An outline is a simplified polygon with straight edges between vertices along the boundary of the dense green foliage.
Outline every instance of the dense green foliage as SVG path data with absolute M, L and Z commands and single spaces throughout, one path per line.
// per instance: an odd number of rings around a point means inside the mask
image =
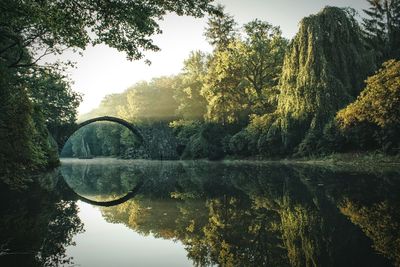
M 45 54 L 49 53 L 60 52 L 66 47 L 70 47 L 83 49 L 89 44 L 97 44 L 104 43 L 121 51 L 126 52 L 129 59 L 139 59 L 143 57 L 143 51 L 150 50 L 155 51 L 159 50 L 150 37 L 155 34 L 161 33 L 157 20 L 161 19 L 167 12 L 173 12 L 179 15 L 186 15 L 198 17 L 202 16 L 204 12 L 214 12 L 214 8 L 210 4 L 211 0 L 187 0 L 178 2 L 173 0 L 136 2 L 128 1 L 88 1 L 84 0 L 72 1 L 53 1 L 49 0 L 41 1 L 30 0 L 26 1 L 4 0 L 0 8 L 1 33 L 3 37 L 11 42 L 7 47 L 2 47 L 0 56 L 5 59 L 4 52 L 13 47 L 18 47 L 20 53 L 26 47 L 40 54 L 45 49 Z M 9 63 L 9 67 L 20 65 L 21 61 L 17 58 Z
M 115 115 L 137 124 L 146 132 L 151 132 L 147 135 L 151 147 L 156 146 L 160 150 L 164 140 L 168 140 L 169 148 L 176 151 L 177 155 L 183 158 L 205 158 L 218 159 L 231 152 L 230 137 L 246 126 L 251 118 L 274 112 L 277 106 L 278 84 L 280 74 L 288 41 L 282 37 L 280 29 L 266 22 L 255 20 L 244 25 L 242 32 L 224 23 L 232 24 L 232 18 L 224 13 L 223 18 L 215 16 L 210 18 L 209 28 L 206 32 L 211 44 L 215 45 L 215 50 L 213 54 L 207 55 L 199 51 L 191 53 L 189 57 L 185 62 L 181 73 L 175 76 L 158 78 L 148 82 L 141 82 L 128 89 L 122 94 L 108 96 L 102 103 L 99 108 L 82 117 L 82 120 L 92 117 L 104 115 Z M 215 31 L 228 31 L 226 40 L 220 41 L 217 34 L 210 34 Z M 163 124 L 167 126 L 160 131 L 153 130 Z M 229 43 L 226 47 L 219 42 Z M 163 152 L 172 155 L 170 151 Z
M 207 26 L 206 30 L 204 34 L 209 43 L 217 50 L 224 50 L 230 43 L 230 42 L 234 40 L 237 34 L 236 29 L 237 24 L 232 16 L 228 14 L 224 13 L 224 8 L 221 4 L 216 7 L 219 13 L 212 14 L 208 20 Z
M 367 0 L 370 5 L 369 9 L 365 10 L 364 11 L 368 17 L 363 19 L 363 22 L 365 34 L 365 38 L 369 46 L 375 50 L 377 59 L 380 63 L 390 59 L 400 59 L 400 0 Z
M 172 12 L 177 14 L 199 17 L 208 12 L 219 13 L 207 0 L 165 1 L 147 1 L 143 2 L 125 1 L 38 1 L 32 0 L 24 1 L 4 0 L 0 6 L 0 157 L 0 177 L 5 181 L 18 183 L 26 173 L 52 167 L 58 164 L 57 143 L 62 144 L 66 136 L 74 127 L 80 96 L 72 91 L 68 80 L 63 74 L 63 70 L 59 67 L 70 62 L 59 63 L 43 66 L 38 64 L 43 57 L 50 54 L 59 54 L 68 49 L 76 50 L 83 49 L 88 45 L 105 44 L 127 54 L 128 59 L 139 59 L 143 57 L 143 52 L 148 50 L 155 51 L 159 50 L 150 37 L 161 32 L 158 22 L 166 14 Z
M 58 138 L 60 130 L 67 128 L 76 121 L 76 109 L 80 101 L 80 96 L 71 90 L 67 81 L 56 70 L 46 70 L 31 68 L 18 70 L 14 68 L 9 68 L 0 64 L 1 73 L 0 138 L 0 176 L 11 182 L 19 183 L 24 173 L 41 170 L 47 168 L 56 166 L 58 162 L 57 144 L 54 138 Z
M 0 149 L 0 171 L 2 176 L 18 170 L 22 165 L 24 169 L 31 171 L 44 164 L 44 152 L 41 147 L 35 144 L 35 138 L 38 134 L 32 117 L 33 113 L 33 108 L 24 89 L 21 85 L 16 73 L 0 66 L 1 70 L 0 80 L 1 84 L 0 97 L 2 103 L 0 107 L 0 140 L 1 144 Z M 18 177 L 20 174 L 13 173 L 12 175 Z M 17 177 L 7 177 L 7 179 L 13 179 Z
M 212 53 L 192 52 L 184 62 L 182 72 L 176 75 L 139 82 L 122 93 L 106 96 L 98 108 L 79 118 L 83 120 L 99 116 L 117 116 L 139 127 L 146 142 L 139 144 L 133 134 L 123 126 L 107 123 L 91 124 L 74 133 L 65 145 L 62 155 L 68 157 L 106 156 L 111 157 L 157 159 L 221 159 L 225 157 L 283 157 L 321 155 L 337 152 L 379 151 L 394 154 L 400 153 L 400 123 L 399 0 L 369 0 L 371 7 L 360 27 L 352 10 L 330 7 L 301 20 L 299 31 L 291 42 L 283 38 L 280 28 L 256 19 L 239 28 L 235 20 L 220 7 L 212 8 L 209 0 L 161 1 L 39 1 L 5 0 L 0 7 L 0 184 L 1 208 L 7 215 L 0 218 L 0 256 L 14 253 L 21 246 L 30 250 L 28 256 L 16 259 L 20 265 L 46 266 L 66 264 L 65 247 L 72 244 L 72 236 L 83 230 L 77 214 L 77 206 L 54 188 L 45 189 L 33 182 L 31 194 L 13 199 L 7 185 L 24 185 L 26 174 L 57 166 L 58 162 L 58 146 L 75 126 L 80 96 L 71 90 L 70 82 L 58 65 L 38 66 L 38 59 L 49 53 L 59 53 L 66 48 L 82 49 L 89 45 L 104 43 L 127 53 L 128 59 L 140 59 L 146 50 L 159 50 L 149 37 L 160 32 L 157 22 L 167 11 L 183 15 L 201 16 L 205 12 L 212 12 L 205 35 L 214 49 Z M 132 161 L 128 170 L 107 168 L 63 166 L 64 178 L 73 186 L 83 186 L 83 193 L 92 194 L 95 189 L 102 194 L 119 195 L 132 189 L 139 176 L 147 181 L 138 198 L 132 199 L 117 207 L 101 210 L 108 221 L 125 225 L 142 234 L 181 241 L 195 265 L 248 266 L 266 265 L 281 266 L 347 266 L 356 261 L 376 266 L 400 264 L 398 194 L 392 194 L 399 186 L 398 172 L 384 179 L 367 174 L 360 177 L 302 166 L 292 167 L 272 164 L 268 169 L 256 164 L 244 165 L 194 162 L 169 162 L 155 167 L 146 161 Z M 44 185 L 56 185 L 68 190 L 61 180 L 43 180 Z M 382 69 L 370 76 L 383 61 Z
M 393 119 L 399 116 L 395 113 L 398 64 L 386 63 L 392 67 L 378 77 L 368 79 L 368 83 L 387 82 L 379 87 L 380 94 L 368 97 L 375 100 L 376 111 L 371 110 L 369 103 L 352 104 L 347 108 L 353 110 L 355 106 L 364 106 L 364 116 L 375 116 L 375 112 L 386 113 L 380 115 L 392 117 L 383 127 L 375 122 L 363 122 L 361 126 L 343 131 L 335 114 L 357 98 L 365 85 L 365 80 L 376 68 L 375 59 L 380 52 L 372 49 L 365 41 L 365 32 L 354 17 L 353 10 L 326 6 L 320 13 L 305 18 L 301 21 L 299 31 L 290 43 L 282 37 L 280 29 L 266 22 L 255 20 L 245 24 L 240 30 L 231 16 L 224 13 L 222 7 L 217 7 L 223 16 L 211 15 L 205 35 L 215 51 L 208 55 L 199 51 L 191 53 L 185 62 L 181 73 L 175 76 L 158 78 L 148 82 L 139 83 L 121 94 L 108 96 L 98 109 L 87 115 L 118 115 L 136 124 L 150 132 L 151 146 L 161 149 L 163 140 L 168 139 L 171 148 L 179 157 L 194 159 L 201 158 L 218 159 L 225 156 L 244 157 L 255 156 L 270 157 L 319 155 L 335 152 L 379 149 L 385 152 L 396 152 L 398 148 L 398 126 Z M 161 131 L 155 130 L 155 120 L 164 125 Z M 388 85 L 392 88 L 389 94 Z
M 383 64 L 383 68 L 373 76 L 368 78 L 366 87 L 361 93 L 357 100 L 338 112 L 336 119 L 340 129 L 347 138 L 352 148 L 364 148 L 375 147 L 387 152 L 395 153 L 399 152 L 400 144 L 400 61 L 391 60 Z
M 131 149 L 138 146 L 138 142 L 132 132 L 128 129 L 120 125 L 113 123 L 96 123 L 84 127 L 73 134 L 66 143 L 61 153 L 61 157 L 81 157 L 100 156 L 127 157 L 131 151 Z
M 121 117 L 130 121 L 143 121 L 147 122 L 152 121 L 161 121 L 170 120 L 175 117 L 175 110 L 178 108 L 177 103 L 174 98 L 174 91 L 176 79 L 167 77 L 153 79 L 150 83 L 144 82 L 139 83 L 130 89 L 127 90 L 126 95 L 127 105 L 121 106 L 118 113 Z
M 279 27 L 275 27 L 266 22 L 255 20 L 244 25 L 244 36 L 241 38 L 238 37 L 227 40 L 230 42 L 225 46 L 218 46 L 211 57 L 208 70 L 204 80 L 204 85 L 201 93 L 207 99 L 207 114 L 206 118 L 211 121 L 220 123 L 224 125 L 233 123 L 246 124 L 250 114 L 263 114 L 266 112 L 273 112 L 276 107 L 277 86 L 283 62 L 283 58 L 286 50 L 287 42 L 282 36 Z M 211 41 L 212 44 L 218 40 Z M 214 30 L 211 27 L 208 31 Z
M 191 53 L 188 59 L 184 61 L 184 66 L 182 72 L 179 76 L 179 85 L 180 90 L 175 90 L 174 97 L 178 104 L 179 105 L 176 114 L 186 120 L 203 120 L 204 115 L 206 112 L 206 107 L 207 103 L 205 99 L 201 94 L 204 78 L 207 72 L 207 64 L 208 62 L 206 54 L 200 51 L 196 51 Z
M 271 127 L 267 137 L 272 139 L 271 146 L 276 146 L 276 140 L 281 139 L 281 152 L 288 153 L 310 154 L 318 152 L 318 141 L 322 136 L 324 127 L 334 116 L 338 110 L 342 108 L 357 96 L 359 92 L 363 87 L 363 81 L 371 71 L 371 62 L 368 57 L 369 53 L 364 47 L 360 28 L 354 18 L 345 11 L 334 7 L 327 7 L 318 14 L 309 17 L 302 20 L 299 31 L 291 43 L 289 51 L 286 56 L 281 78 L 279 101 L 277 112 L 278 118 Z
M 109 3 L 107 12 L 102 3 L 55 3 L 45 2 L 39 6 L 34 1 L 22 2 L 7 2 L 2 8 L 11 18 L 2 29 L 1 43 L 3 102 L 1 141 L 4 145 L 0 154 L 5 174 L 19 158 L 27 170 L 39 169 L 57 163 L 57 155 L 54 143 L 59 142 L 73 125 L 80 97 L 71 91 L 67 80 L 59 70 L 38 68 L 35 64 L 40 48 L 48 48 L 50 52 L 57 52 L 63 47 L 83 48 L 87 44 L 105 43 L 127 53 L 129 58 L 141 58 L 143 50 L 157 49 L 148 37 L 159 30 L 154 20 L 169 11 L 197 16 L 204 12 L 212 12 L 204 35 L 215 50 L 209 54 L 198 51 L 192 52 L 184 62 L 182 72 L 174 76 L 154 78 L 150 81 L 139 82 L 122 93 L 106 96 L 98 108 L 80 118 L 82 120 L 104 115 L 120 117 L 138 126 L 145 137 L 146 144 L 140 147 L 126 129 L 109 125 L 93 125 L 72 136 L 62 155 L 79 157 L 88 152 L 94 156 L 114 156 L 128 158 L 196 159 L 200 158 L 219 159 L 225 156 L 242 157 L 278 157 L 320 155 L 339 151 L 378 150 L 394 153 L 398 152 L 398 128 L 395 109 L 398 64 L 391 62 L 385 64 L 386 70 L 370 78 L 365 92 L 359 97 L 365 81 L 381 61 L 396 55 L 399 22 L 398 1 L 370 1 L 371 7 L 361 27 L 355 18 L 354 10 L 329 7 L 302 20 L 297 34 L 290 42 L 283 37 L 280 28 L 256 19 L 239 27 L 232 16 L 225 13 L 223 7 L 211 8 L 208 1 L 186 1 L 175 4 L 165 2 L 156 7 L 156 3 L 150 2 L 142 5 L 123 3 Z M 146 10 L 139 19 L 133 20 L 133 15 L 125 9 L 133 11 L 140 9 Z M 17 116 L 21 124 L 9 131 L 5 128 Z M 78 10 L 77 14 L 57 13 L 61 5 L 67 9 Z M 87 14 L 88 9 L 96 12 L 99 21 L 93 24 L 93 18 Z M 28 8 L 36 11 L 37 17 L 25 18 Z M 357 118 L 357 125 L 342 123 Z M 21 7 L 21 13 L 11 11 L 10 7 Z M 13 152 L 18 144 L 24 144 L 18 153 Z M 94 37 L 81 29 L 94 30 Z M 53 23 L 58 18 L 66 19 L 63 23 Z M 16 98 L 11 97 L 11 91 L 19 92 Z M 111 25 L 117 22 L 122 26 L 116 28 Z M 345 108 L 358 97 L 358 101 Z M 379 38 L 385 45 L 377 44 Z M 336 118 L 336 113 L 343 109 Z

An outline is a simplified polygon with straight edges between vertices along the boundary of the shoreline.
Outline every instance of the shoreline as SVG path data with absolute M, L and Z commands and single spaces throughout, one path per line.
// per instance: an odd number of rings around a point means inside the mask
M 113 161 L 115 160 L 128 161 L 132 160 L 143 161 L 163 161 L 167 162 L 192 161 L 225 162 L 246 162 L 269 163 L 294 164 L 324 165 L 333 165 L 356 166 L 398 166 L 400 167 L 400 155 L 392 156 L 375 153 L 338 153 L 325 156 L 290 158 L 277 158 L 255 157 L 227 157 L 219 160 L 197 159 L 182 159 L 170 160 L 148 159 L 132 159 L 113 157 L 94 157 L 91 159 L 65 158 L 60 158 L 60 163 L 64 160 L 75 160 L 89 162 L 92 160 L 109 160 Z
M 229 159 L 228 161 L 232 161 L 253 162 L 269 164 L 280 164 L 296 166 L 307 166 L 311 168 L 314 167 L 340 171 L 340 170 L 347 171 L 352 171 L 373 173 L 389 171 L 400 171 L 400 156 L 391 156 L 374 153 L 340 153 L 317 157 L 290 158 L 278 159 L 256 158 Z M 223 160 L 227 162 L 227 159 Z

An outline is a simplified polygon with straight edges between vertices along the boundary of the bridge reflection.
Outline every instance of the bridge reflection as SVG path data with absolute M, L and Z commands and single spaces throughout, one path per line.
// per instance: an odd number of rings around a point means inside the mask
M 77 199 L 89 204 L 97 206 L 108 207 L 115 206 L 123 203 L 137 195 L 139 191 L 142 187 L 143 185 L 143 181 L 140 181 L 134 188 L 125 195 L 122 197 L 114 200 L 108 201 L 98 201 L 90 199 L 80 195 L 74 191 L 70 186 L 69 188 L 73 191 L 73 195 L 75 195 Z

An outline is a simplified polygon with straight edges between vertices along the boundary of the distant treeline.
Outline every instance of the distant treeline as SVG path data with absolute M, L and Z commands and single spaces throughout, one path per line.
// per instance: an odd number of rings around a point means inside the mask
M 334 7 L 327 7 L 317 14 L 304 18 L 295 37 L 290 41 L 283 38 L 279 28 L 263 21 L 255 20 L 239 27 L 231 16 L 224 13 L 223 7 L 219 7 L 221 15 L 210 16 L 205 33 L 206 38 L 215 49 L 210 55 L 196 50 L 185 60 L 182 72 L 175 76 L 155 78 L 149 82 L 140 82 L 120 94 L 107 95 L 98 108 L 79 119 L 84 119 L 104 115 L 117 116 L 137 124 L 144 129 L 151 129 L 153 125 L 163 125 L 162 131 L 152 130 L 147 137 L 155 150 L 162 150 L 172 158 L 195 159 L 201 158 L 218 159 L 226 156 L 241 157 L 274 157 L 322 155 L 338 152 L 378 151 L 391 154 L 398 153 L 400 148 L 400 29 L 400 1 L 389 1 L 390 5 L 383 5 L 383 1 L 374 1 L 371 5 L 361 26 L 356 20 L 354 10 Z M 128 142 L 122 134 L 116 148 L 109 149 L 122 152 L 117 156 L 122 156 L 127 151 L 120 149 Z M 157 149 L 157 144 L 166 140 L 171 144 L 168 148 L 162 146 Z M 152 159 L 161 156 L 151 154 Z
M 89 125 L 74 133 L 66 143 L 62 151 L 61 156 L 66 157 L 78 157 L 101 156 L 105 156 L 118 157 L 125 154 L 129 150 L 135 147 L 138 142 L 136 141 L 135 136 L 131 133 L 129 129 L 118 124 L 110 123 L 94 123 L 96 124 Z

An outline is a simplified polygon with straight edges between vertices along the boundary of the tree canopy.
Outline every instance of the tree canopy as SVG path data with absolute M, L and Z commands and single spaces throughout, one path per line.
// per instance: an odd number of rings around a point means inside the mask
M 156 51 L 160 49 L 151 40 L 152 35 L 161 33 L 159 22 L 165 14 L 171 12 L 181 15 L 200 17 L 206 12 L 215 12 L 210 0 L 192 0 L 176 1 L 172 0 L 158 1 L 154 0 L 146 1 L 98 1 L 90 0 L 66 1 L 4 0 L 0 8 L 0 31 L 4 40 L 0 49 L 0 55 L 4 60 L 6 51 L 17 46 L 20 55 L 14 60 L 9 62 L 9 66 L 20 66 L 28 63 L 21 63 L 26 47 L 29 47 L 31 52 L 39 57 L 49 53 L 59 53 L 66 48 L 78 48 L 83 49 L 89 44 L 95 45 L 102 43 L 126 53 L 129 59 L 142 59 L 146 50 Z
M 383 149 L 387 147 L 395 148 L 396 123 L 389 121 L 384 134 L 376 123 L 361 123 L 362 127 L 347 127 L 354 130 L 342 130 L 335 114 L 357 98 L 365 85 L 365 80 L 375 69 L 375 52 L 365 41 L 365 32 L 354 16 L 354 10 L 334 7 L 327 7 L 317 14 L 305 18 L 301 21 L 298 33 L 290 42 L 283 37 L 280 28 L 265 21 L 254 20 L 239 26 L 230 15 L 225 13 L 222 7 L 218 7 L 221 16 L 211 16 L 205 32 L 207 38 L 215 49 L 209 54 L 198 51 L 192 52 L 184 62 L 182 72 L 174 76 L 154 79 L 150 82 L 139 83 L 122 94 L 107 96 L 99 109 L 110 114 L 117 114 L 131 121 L 164 121 L 162 129 L 153 124 L 152 136 L 159 130 L 164 139 L 176 144 L 176 152 L 183 158 L 220 158 L 224 156 L 246 157 L 255 155 L 265 157 L 299 156 L 364 149 Z M 386 110 L 385 116 L 396 118 L 397 114 L 385 107 L 395 104 L 396 95 L 379 89 L 387 98 L 374 96 L 376 110 Z M 396 84 L 395 75 L 385 75 L 389 83 Z M 374 116 L 374 112 L 369 113 L 368 103 L 363 116 Z M 357 116 L 361 116 L 360 112 L 344 117 L 352 120 Z M 370 140 L 369 136 L 379 136 L 378 140 Z M 396 64 L 390 72 L 395 74 Z M 347 110 L 354 110 L 354 103 Z M 341 114 L 348 113 L 345 109 Z
M 80 118 L 84 120 L 96 116 L 116 116 L 140 124 L 150 145 L 146 149 L 142 147 L 135 151 L 135 141 L 128 138 L 126 131 L 109 126 L 93 127 L 86 131 L 88 138 L 81 134 L 68 144 L 69 156 L 87 146 L 97 155 L 105 154 L 114 156 L 156 158 L 211 158 L 260 156 L 264 157 L 301 156 L 340 151 L 363 150 L 373 149 L 395 152 L 398 146 L 398 126 L 396 109 L 397 63 L 390 61 L 384 65 L 384 70 L 369 78 L 367 88 L 360 94 L 366 80 L 383 60 L 398 56 L 399 0 L 373 0 L 361 26 L 355 16 L 355 11 L 349 8 L 327 7 L 317 14 L 305 18 L 300 22 L 298 34 L 291 40 L 285 40 L 279 27 L 258 19 L 239 25 L 231 15 L 225 12 L 222 6 L 213 7 L 210 0 L 162 1 L 133 2 L 129 1 L 14 1 L 6 0 L 0 8 L 0 64 L 2 91 L 2 106 L 0 140 L 5 144 L 0 156 L 5 162 L 4 170 L 14 169 L 12 162 L 8 167 L 7 158 L 24 161 L 26 169 L 35 170 L 57 163 L 57 155 L 53 139 L 61 140 L 63 132 L 74 123 L 81 97 L 72 91 L 68 79 L 57 66 L 39 66 L 36 61 L 48 53 L 59 53 L 67 48 L 82 49 L 89 45 L 104 43 L 126 53 L 129 59 L 141 59 L 146 50 L 159 50 L 150 38 L 160 31 L 158 23 L 168 12 L 199 17 L 206 13 L 210 14 L 204 36 L 214 49 L 209 53 L 194 50 L 183 63 L 182 71 L 175 75 L 139 82 L 122 93 L 106 96 L 98 108 Z M 21 144 L 14 152 L 10 147 Z M 20 123 L 9 126 L 17 118 Z M 96 151 L 96 142 L 103 148 Z
M 366 40 L 369 46 L 374 49 L 378 60 L 380 63 L 390 59 L 400 59 L 400 0 L 367 0 L 370 5 L 369 8 L 364 10 L 364 13 L 368 16 L 363 19 L 363 23 Z
M 81 100 L 80 96 L 71 90 L 69 81 L 59 69 L 57 63 L 44 66 L 38 64 L 40 59 L 49 54 L 60 54 L 66 49 L 81 50 L 88 46 L 103 43 L 125 53 L 130 60 L 143 58 L 145 50 L 156 51 L 160 49 L 151 41 L 154 34 L 161 33 L 159 23 L 167 13 L 200 17 L 207 13 L 219 13 L 211 4 L 211 0 L 159 1 L 137 1 L 85 0 L 71 1 L 3 0 L 0 6 L 0 75 L 1 91 L 0 106 L 1 110 L 0 121 L 0 153 L 1 165 L 0 176 L 7 176 L 7 181 L 20 180 L 22 173 L 41 170 L 58 164 L 56 141 L 63 139 L 67 128 L 76 121 L 77 108 Z M 21 172 L 13 175 L 15 169 Z
M 368 139 L 378 143 L 384 151 L 389 151 L 394 152 L 400 148 L 400 139 L 398 135 L 400 128 L 400 61 L 391 60 L 384 63 L 381 70 L 367 79 L 367 85 L 355 101 L 337 113 L 336 118 L 340 128 L 347 132 L 353 130 L 359 129 L 358 132 L 367 131 L 365 132 L 370 133 Z M 370 125 L 366 130 L 365 127 Z
M 282 148 L 287 152 L 297 150 L 301 153 L 309 151 L 316 151 L 316 145 L 318 138 L 322 133 L 325 124 L 333 118 L 337 111 L 355 98 L 363 87 L 363 81 L 373 68 L 368 51 L 364 47 L 361 29 L 355 19 L 345 10 L 335 7 L 326 7 L 319 13 L 305 18 L 301 21 L 299 31 L 291 42 L 289 50 L 286 54 L 279 87 L 281 91 L 278 102 L 277 114 L 278 118 L 270 131 L 271 139 L 282 139 Z M 282 138 L 272 137 L 277 134 Z

